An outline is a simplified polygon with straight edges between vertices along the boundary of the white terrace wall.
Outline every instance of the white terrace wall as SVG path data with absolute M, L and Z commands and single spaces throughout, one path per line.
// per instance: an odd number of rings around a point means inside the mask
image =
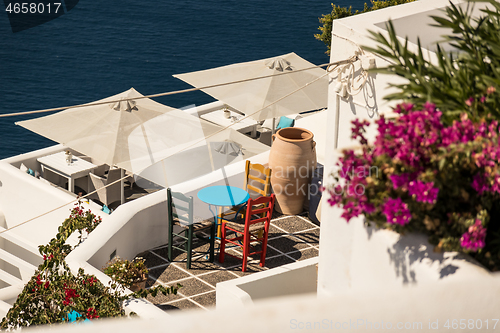
M 79 253 L 80 260 L 88 261 L 92 265 L 98 268 L 103 267 L 110 258 L 111 254 L 116 251 L 116 255 L 126 259 L 132 259 L 136 254 L 161 245 L 167 244 L 168 240 L 167 233 L 167 215 L 166 190 L 161 190 L 132 201 L 124 205 L 119 206 L 108 218 L 110 222 L 97 228 L 88 238 L 82 246 L 86 251 L 78 249 L 71 253 Z M 203 187 L 215 185 L 228 185 L 243 187 L 245 161 L 241 161 L 193 180 L 172 186 L 172 190 L 183 193 L 188 196 L 192 196 L 194 201 L 194 215 L 204 219 L 213 217 L 206 204 L 198 199 L 197 192 Z M 268 152 L 252 157 L 252 162 L 267 161 Z
M 40 163 L 36 161 L 39 157 L 55 153 L 60 151 L 64 149 L 64 145 L 56 145 L 23 154 L 18 155 L 4 159 L 2 161 L 12 165 L 18 168 L 20 167 L 21 163 L 25 164 L 27 167 L 40 172 Z
M 103 283 L 107 283 L 111 280 L 100 271 L 113 253 L 125 259 L 131 259 L 136 255 L 148 249 L 167 244 L 168 240 L 167 227 L 167 213 L 166 190 L 161 190 L 120 206 L 107 218 L 106 223 L 101 223 L 87 238 L 84 242 L 69 254 L 66 260 L 71 269 L 76 273 L 80 267 L 85 269 L 86 273 L 95 274 Z M 194 202 L 194 214 L 203 218 L 213 218 L 207 204 L 200 201 L 197 196 L 197 192 L 202 188 L 213 185 L 228 185 L 242 187 L 244 178 L 244 160 L 212 173 L 172 187 L 173 191 L 181 192 L 188 196 L 193 196 Z M 133 311 L 143 318 L 159 318 L 166 314 L 145 300 L 134 300 L 126 305 L 126 311 Z M 253 163 L 263 163 L 267 161 L 269 151 L 251 158 Z
M 0 269 L 24 281 L 29 279 L 37 266 L 41 263 L 41 257 L 38 251 L 38 246 L 46 243 L 57 234 L 57 229 L 68 215 L 74 203 L 75 197 L 41 181 L 19 169 L 20 162 L 13 159 L 0 160 L 0 210 L 2 217 L 2 225 L 0 230 L 14 228 L 0 234 L 0 249 L 9 253 L 3 255 L 12 255 L 23 260 L 34 268 L 27 270 L 14 266 L 12 262 L 8 263 L 0 258 Z M 22 155 L 26 160 L 25 165 L 38 171 L 36 157 L 44 154 L 53 152 L 54 147 L 27 154 Z M 99 206 L 87 205 L 97 211 Z M 30 223 L 22 224 L 30 219 Z
M 19 167 L 22 161 L 28 168 L 40 171 L 40 166 L 36 159 L 41 156 L 59 151 L 64 148 L 59 145 L 17 156 L 0 161 L 0 211 L 1 219 L 0 230 L 14 228 L 0 234 L 0 249 L 2 253 L 0 257 L 0 269 L 17 278 L 20 282 L 9 284 L 0 281 L 0 317 L 4 316 L 36 269 L 42 260 L 38 250 L 38 245 L 45 244 L 56 235 L 57 229 L 69 215 L 70 209 L 74 206 L 75 196 L 63 191 L 21 171 Z M 98 214 L 99 205 L 83 204 Z M 71 244 L 76 244 L 77 238 L 75 234 L 69 240 Z M 2 256 L 13 256 L 18 259 L 10 259 Z M 104 220 L 108 217 L 103 212 L 102 216 Z M 35 218 L 24 225 L 23 222 Z
M 494 325 L 498 331 L 498 310 L 500 306 L 500 283 L 498 279 L 479 285 L 473 281 L 451 283 L 447 286 L 431 285 L 423 285 L 417 288 L 379 288 L 366 291 L 346 290 L 340 292 L 334 297 L 318 299 L 314 296 L 291 297 L 265 300 L 245 308 L 236 307 L 219 311 L 178 311 L 157 320 L 123 319 L 100 320 L 92 323 L 92 333 L 122 332 L 165 332 L 208 333 L 235 330 L 240 333 L 313 332 L 385 332 L 390 331 L 413 332 L 468 332 L 493 331 Z M 32 329 L 33 332 L 89 332 L 89 325 L 76 325 L 40 326 Z M 468 302 L 457 302 L 464 299 Z
M 2 214 L 2 227 L 10 228 L 39 215 L 36 219 L 3 234 L 11 237 L 0 237 L 1 244 L 4 249 L 36 266 L 42 261 L 37 249 L 38 245 L 45 244 L 57 233 L 57 229 L 65 218 L 69 217 L 69 210 L 74 206 L 75 196 L 67 192 L 43 182 L 19 170 L 21 162 L 28 167 L 39 171 L 40 166 L 36 159 L 41 156 L 59 151 L 64 148 L 59 145 L 0 161 L 0 210 Z M 103 222 L 67 257 L 67 261 L 74 273 L 83 267 L 89 274 L 94 274 L 104 283 L 109 283 L 109 278 L 100 271 L 115 250 L 120 257 L 131 259 L 137 254 L 168 242 L 167 229 L 166 190 L 162 190 L 119 206 L 110 216 L 101 212 L 99 206 L 92 202 L 83 204 L 103 218 Z M 172 189 L 193 196 L 195 204 L 195 214 L 204 218 L 212 217 L 207 205 L 199 200 L 196 195 L 199 189 L 209 185 L 230 185 L 243 187 L 244 160 L 205 176 L 172 187 Z M 32 275 L 27 273 L 22 278 L 23 282 L 18 285 L 6 286 L 0 290 L 0 313 L 4 315 L 21 290 L 23 284 Z M 144 300 L 136 300 L 127 305 L 127 311 L 133 311 L 146 318 L 163 317 L 163 312 Z M 269 151 L 258 156 L 251 157 L 253 163 L 266 163 Z M 71 244 L 76 244 L 76 234 L 69 239 Z M 9 244 L 9 239 L 13 239 L 14 244 Z M 49 214 L 41 215 L 53 209 Z
M 323 211 L 328 211 L 328 220 L 322 224 L 320 239 L 320 250 L 322 254 L 319 265 L 318 292 L 320 296 L 333 296 L 345 289 L 362 290 L 367 290 L 379 288 L 383 286 L 388 287 L 416 286 L 429 283 L 447 284 L 456 281 L 474 280 L 478 283 L 484 283 L 492 279 L 495 275 L 490 273 L 466 256 L 453 252 L 437 253 L 433 251 L 433 246 L 428 243 L 426 235 L 412 234 L 401 236 L 394 232 L 365 226 L 363 217 L 353 218 L 348 224 L 341 216 L 342 210 L 337 207 L 327 207 Z M 323 228 L 326 223 L 331 223 L 327 229 L 328 235 Z
M 230 309 L 248 307 L 259 301 L 266 299 L 273 299 L 279 297 L 289 297 L 293 295 L 316 294 L 317 286 L 317 269 L 318 257 L 314 257 L 302 261 L 296 262 L 231 280 L 217 283 L 216 288 L 216 304 L 217 310 L 226 310 Z
M 361 218 L 354 219 L 348 224 L 341 216 L 341 208 L 331 207 L 326 201 L 329 195 L 323 195 L 322 220 L 320 239 L 320 256 L 318 278 L 318 294 L 322 297 L 336 295 L 346 290 L 367 290 L 383 287 L 417 286 L 427 283 L 447 284 L 457 280 L 472 279 L 480 283 L 485 283 L 492 279 L 492 275 L 467 259 L 454 253 L 436 254 L 423 235 L 413 235 L 401 238 L 398 234 L 385 230 L 377 230 L 365 227 Z M 356 143 L 350 139 L 351 131 L 350 122 L 355 119 L 367 119 L 373 122 L 381 113 L 391 115 L 391 106 L 382 98 L 391 91 L 387 88 L 387 83 L 396 83 L 398 79 L 393 76 L 371 74 L 367 84 L 361 93 L 346 99 L 336 97 L 335 88 L 336 81 L 334 76 L 329 88 L 328 128 L 335 129 L 335 122 L 337 105 L 340 109 L 339 134 L 339 150 L 327 152 L 325 170 L 325 182 L 327 186 L 332 183 L 331 173 L 336 171 L 336 165 L 342 148 L 354 147 Z M 407 17 L 448 5 L 448 0 L 420 0 L 415 2 L 389 8 L 334 21 L 332 32 L 332 44 L 331 63 L 351 57 L 363 45 L 375 46 L 374 42 L 370 39 L 366 29 L 386 33 L 380 26 L 390 18 L 399 20 L 402 25 Z M 413 24 L 411 30 L 439 39 L 440 32 L 435 28 Z M 375 55 L 376 67 L 384 67 L 387 61 Z M 374 140 L 377 126 L 372 126 L 368 133 L 369 140 Z M 334 147 L 334 134 L 327 138 L 327 147 Z M 436 56 L 433 52 L 427 52 L 431 60 Z M 415 45 L 409 42 L 409 47 L 415 51 Z M 428 37 L 425 42 L 431 43 Z
M 0 210 L 5 217 L 5 224 L 8 229 L 18 225 L 20 226 L 9 232 L 24 239 L 36 248 L 40 245 L 48 243 L 57 233 L 57 229 L 70 213 L 70 209 L 74 207 L 76 196 L 69 192 L 45 183 L 26 173 L 19 170 L 19 166 L 22 162 L 28 167 L 40 172 L 40 164 L 35 160 L 39 157 L 62 150 L 62 146 L 58 145 L 0 161 Z M 88 207 L 105 220 L 108 214 L 99 213 L 100 206 L 90 203 Z M 21 224 L 33 218 L 35 219 L 23 225 Z

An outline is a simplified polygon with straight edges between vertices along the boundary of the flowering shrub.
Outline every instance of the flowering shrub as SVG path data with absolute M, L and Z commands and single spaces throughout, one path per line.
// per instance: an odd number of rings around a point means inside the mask
M 103 268 L 104 273 L 111 277 L 115 281 L 123 285 L 128 288 L 134 283 L 138 283 L 147 279 L 148 270 L 146 266 L 143 258 L 136 258 L 132 261 L 124 260 L 116 256 L 112 261 L 108 262 L 107 266 Z
M 87 274 L 81 268 L 75 276 L 65 262 L 65 258 L 73 248 L 65 242 L 71 234 L 77 230 L 80 234 L 81 243 L 84 231 L 91 232 L 101 221 L 100 217 L 95 216 L 90 210 L 84 211 L 79 201 L 72 210 L 69 218 L 59 227 L 58 234 L 46 246 L 39 246 L 39 250 L 43 257 L 43 263 L 39 266 L 34 275 L 28 282 L 12 307 L 0 323 L 0 329 L 16 329 L 21 327 L 42 324 L 48 324 L 61 323 L 68 320 L 68 315 L 76 311 L 80 316 L 76 320 L 80 321 L 108 317 L 116 317 L 125 315 L 122 304 L 126 300 L 132 297 L 144 297 L 148 294 L 155 296 L 159 291 L 164 294 L 175 293 L 180 286 L 166 288 L 161 286 L 146 290 L 142 290 L 129 295 L 124 295 L 122 285 L 115 283 L 105 286 L 95 276 Z
M 355 10 L 353 13 L 352 6 L 346 7 L 338 6 L 332 3 L 332 9 L 331 13 L 322 15 L 322 17 L 318 17 L 319 21 L 322 25 L 317 29 L 321 31 L 321 34 L 315 34 L 314 37 L 318 40 L 323 41 L 327 48 L 326 54 L 330 55 L 331 47 L 331 36 L 333 21 L 337 19 L 368 12 L 401 4 L 416 1 L 414 0 L 372 0 L 368 3 L 364 3 L 364 10 Z
M 70 217 L 63 222 L 62 230 L 75 230 L 79 232 L 79 245 L 83 240 L 83 236 L 84 232 L 88 234 L 94 230 L 102 221 L 102 218 L 92 213 L 90 209 L 84 211 L 79 201 L 71 211 Z
M 354 217 L 363 215 L 378 226 L 401 232 L 418 231 L 428 233 L 430 242 L 439 250 L 464 252 L 472 255 L 492 270 L 500 268 L 499 220 L 495 217 L 500 214 L 500 171 L 498 167 L 500 156 L 499 126 L 496 120 L 484 119 L 474 123 L 464 114 L 450 125 L 443 124 L 440 113 L 433 104 L 427 103 L 422 110 L 415 110 L 412 104 L 400 104 L 395 111 L 401 116 L 387 120 L 383 115 L 377 122 L 378 134 L 373 145 L 369 145 L 365 137 L 367 121 L 354 120 L 352 137 L 361 143 L 360 151 L 346 150 L 338 161 L 339 172 L 335 176 L 337 183 L 329 189 L 329 204 L 343 206 L 343 217 L 348 221 Z

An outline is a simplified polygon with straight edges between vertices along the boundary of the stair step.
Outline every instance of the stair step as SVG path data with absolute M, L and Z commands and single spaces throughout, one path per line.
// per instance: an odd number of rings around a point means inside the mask
M 15 285 L 23 282 L 22 280 L 0 269 L 0 280 L 1 280 L 11 285 Z
M 0 233 L 0 238 L 3 238 L 15 244 L 24 249 L 37 255 L 37 256 L 41 256 L 37 246 L 30 242 L 21 238 L 13 233 L 14 232 L 6 232 L 4 233 Z M 7 229 L 1 227 L 0 228 L 0 232 L 1 232 Z
M 0 317 L 4 317 L 12 306 L 8 303 L 1 300 L 0 301 Z
M 0 249 L 0 256 L 1 260 L 5 261 L 15 266 L 21 270 L 29 272 L 32 274 L 36 269 L 36 267 L 28 262 L 2 249 Z

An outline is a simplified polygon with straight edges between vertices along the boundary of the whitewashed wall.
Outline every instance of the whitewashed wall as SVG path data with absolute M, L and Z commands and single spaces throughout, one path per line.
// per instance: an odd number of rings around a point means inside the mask
M 62 146 L 58 145 L 0 161 L 0 209 L 3 213 L 6 227 L 10 228 L 21 225 L 9 232 L 24 239 L 36 248 L 40 245 L 48 243 L 57 233 L 57 229 L 70 213 L 70 209 L 74 207 L 76 196 L 46 183 L 24 172 L 20 171 L 19 166 L 24 159 L 26 166 L 40 172 L 40 164 L 35 160 L 39 157 L 62 150 Z M 107 214 L 99 213 L 100 206 L 92 203 L 86 205 L 105 220 Z M 33 218 L 36 218 L 27 224 L 19 225 Z
M 175 312 L 170 316 L 153 320 L 99 320 L 92 323 L 92 333 L 116 331 L 125 333 L 130 332 L 223 332 L 236 330 L 241 333 L 270 332 L 381 332 L 393 331 L 410 332 L 488 332 L 498 330 L 498 310 L 500 306 L 500 280 L 496 279 L 480 285 L 474 281 L 454 282 L 445 286 L 433 285 L 423 285 L 419 288 L 388 288 L 383 286 L 366 291 L 356 290 L 343 290 L 334 297 L 319 299 L 313 296 L 273 299 L 256 303 L 252 306 L 244 309 L 237 307 L 220 311 L 207 311 L 199 310 Z M 89 325 L 62 325 L 51 327 L 34 327 L 32 332 L 89 332 Z M 463 303 L 456 300 L 468 300 Z
M 366 290 L 382 287 L 418 286 L 427 283 L 437 283 L 441 285 L 464 279 L 477 279 L 479 284 L 489 280 L 493 277 L 482 268 L 454 253 L 437 254 L 433 252 L 433 247 L 427 243 L 424 235 L 410 235 L 403 238 L 391 231 L 366 228 L 361 218 L 353 219 L 348 224 L 341 216 L 341 208 L 331 207 L 326 201 L 326 194 L 323 198 L 318 285 L 318 296 L 325 297 L 336 295 L 346 290 Z M 439 38 L 440 31 L 435 28 L 424 25 L 417 25 L 408 17 L 447 5 L 448 1 L 434 0 L 420 0 L 413 3 L 406 4 L 335 21 L 333 25 L 331 63 L 351 57 L 361 45 L 376 46 L 368 36 L 367 29 L 374 31 L 385 32 L 381 28 L 389 18 L 397 19 L 401 26 L 406 21 L 413 25 L 406 30 L 417 31 L 426 36 L 426 42 L 431 44 L 429 37 Z M 382 98 L 391 91 L 387 88 L 388 83 L 402 82 L 394 76 L 376 74 L 372 75 L 363 92 L 347 99 L 340 98 L 339 150 L 334 151 L 334 136 L 328 137 L 328 145 L 333 148 L 326 157 L 325 184 L 331 184 L 333 179 L 327 176 L 336 170 L 335 166 L 342 148 L 350 148 L 357 144 L 350 139 L 351 129 L 350 122 L 354 119 L 367 119 L 372 122 L 381 114 L 391 115 L 391 106 Z M 328 127 L 334 128 L 338 100 L 334 89 L 336 81 L 332 80 L 329 90 Z M 386 60 L 374 55 L 377 67 L 382 67 L 388 64 Z M 376 126 L 372 125 L 368 133 L 369 140 L 375 138 Z M 429 51 L 428 55 L 432 60 L 435 55 Z M 410 48 L 415 50 L 415 45 L 410 43 Z
M 61 145 L 51 147 L 0 161 L 0 210 L 2 217 L 1 228 L 10 228 L 20 225 L 0 236 L 1 248 L 36 267 L 42 260 L 37 249 L 38 245 L 45 244 L 56 235 L 57 229 L 68 215 L 70 210 L 74 205 L 76 197 L 68 192 L 45 183 L 19 170 L 21 162 L 31 169 L 41 171 L 37 158 L 64 149 Z M 76 275 L 79 268 L 84 268 L 88 274 L 94 274 L 104 283 L 109 283 L 109 278 L 100 271 L 114 251 L 121 258 L 132 259 L 137 253 L 168 243 L 166 190 L 161 190 L 120 206 L 110 215 L 100 212 L 100 207 L 92 202 L 83 204 L 87 208 L 91 208 L 93 212 L 102 217 L 103 221 L 67 258 L 67 262 Z M 229 185 L 242 187 L 244 178 L 244 160 L 194 180 L 175 185 L 172 189 L 193 197 L 195 215 L 204 218 L 213 218 L 207 204 L 198 200 L 197 193 L 203 187 L 213 185 Z M 0 268 L 19 278 L 19 283 L 10 286 L 3 282 L 0 286 L 0 314 L 4 315 L 22 289 L 24 284 L 32 275 L 32 271 L 20 271 L 14 267 L 0 260 Z M 145 300 L 138 300 L 127 304 L 127 311 L 133 311 L 145 318 L 154 318 L 165 314 Z M 267 163 L 269 151 L 251 158 L 253 163 Z M 68 240 L 73 245 L 77 243 L 76 234 Z M 33 221 L 22 224 L 34 217 Z M 51 210 L 48 214 L 42 215 Z
M 166 190 L 161 190 L 120 206 L 107 218 L 106 223 L 101 223 L 88 237 L 81 245 L 70 253 L 66 260 L 71 269 L 76 273 L 81 266 L 87 273 L 94 274 L 105 284 L 111 279 L 100 271 L 109 259 L 111 254 L 116 251 L 116 255 L 126 259 L 132 259 L 136 255 L 146 250 L 168 243 Z M 197 196 L 197 192 L 206 186 L 219 185 L 243 186 L 245 161 L 241 161 L 224 168 L 187 182 L 173 186 L 171 190 L 183 193 L 188 196 L 193 196 L 194 202 L 194 214 L 203 218 L 213 218 L 212 214 L 208 209 L 208 205 L 200 201 Z M 166 314 L 145 300 L 138 300 L 127 304 L 126 311 L 133 311 L 143 318 L 159 318 Z M 253 163 L 263 163 L 267 162 L 269 151 L 251 158 Z
M 226 310 L 230 309 L 248 307 L 261 300 L 283 297 L 297 296 L 307 294 L 311 294 L 316 295 L 317 283 L 317 269 L 318 257 L 307 259 L 249 275 L 240 278 L 218 283 L 216 286 L 216 302 L 217 310 Z

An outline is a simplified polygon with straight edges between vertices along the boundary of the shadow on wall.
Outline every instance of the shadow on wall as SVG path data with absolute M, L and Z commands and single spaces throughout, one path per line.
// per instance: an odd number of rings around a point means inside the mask
M 453 275 L 463 269 L 464 263 L 472 264 L 478 268 L 484 269 L 480 264 L 465 254 L 454 252 L 434 252 L 434 246 L 429 243 L 425 234 L 412 233 L 399 237 L 398 241 L 388 247 L 387 252 L 391 263 L 394 267 L 394 270 L 397 277 L 402 279 L 403 284 L 417 284 L 419 274 L 426 274 L 426 280 L 429 275 L 424 272 L 427 271 L 431 273 L 436 272 L 436 279 L 440 280 Z M 368 237 L 368 241 L 376 232 L 385 231 L 380 229 L 374 225 L 364 227 Z
M 375 73 L 370 73 L 368 76 L 367 82 L 363 88 L 363 96 L 366 103 L 366 108 L 369 118 L 379 117 L 378 110 L 377 98 L 375 86 L 375 81 L 377 74 Z
M 357 115 L 356 105 L 357 106 L 365 107 L 368 117 L 372 119 L 378 117 L 378 108 L 376 91 L 375 86 L 376 73 L 369 73 L 365 83 L 359 92 L 361 94 L 363 102 L 355 102 L 354 97 L 357 93 L 352 94 L 354 95 L 349 94 L 347 98 L 342 98 L 342 100 L 348 103 L 350 108 L 353 115 Z M 354 73 L 354 77 L 359 78 L 363 70 L 359 69 Z M 357 82 L 357 78 L 353 81 Z M 354 83 L 355 88 L 356 87 L 356 83 Z

